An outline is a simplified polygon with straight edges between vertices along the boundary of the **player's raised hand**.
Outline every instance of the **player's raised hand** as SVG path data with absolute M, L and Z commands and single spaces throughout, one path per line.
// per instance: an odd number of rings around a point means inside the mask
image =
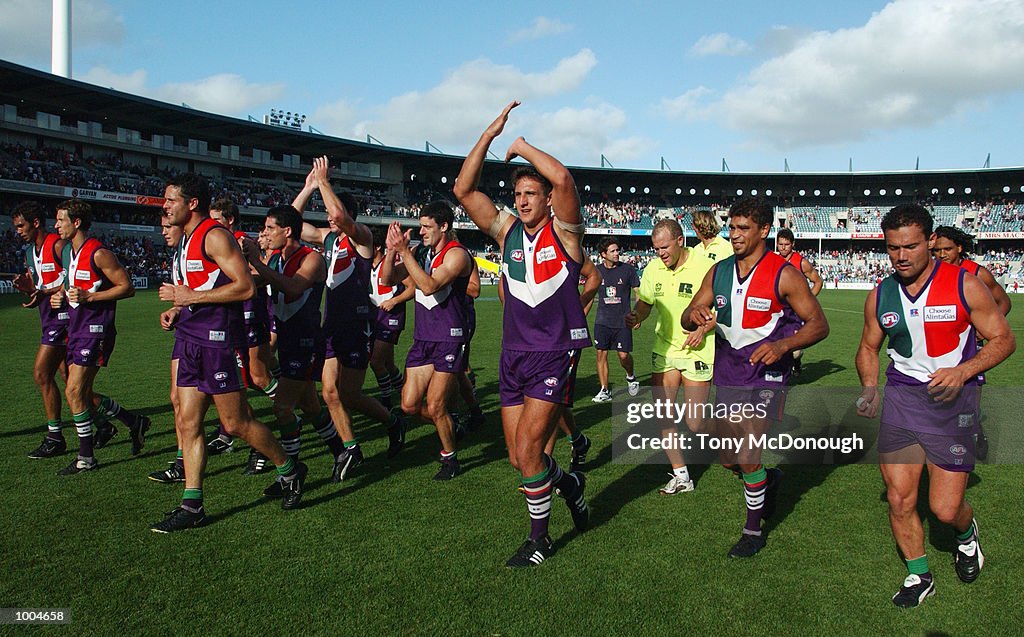
M 313 178 L 314 182 L 318 185 L 329 183 L 329 162 L 327 156 L 323 156 L 314 158 L 313 167 L 310 174 Z
M 506 152 L 505 161 L 507 163 L 519 156 L 521 156 L 521 147 L 527 143 L 524 137 L 520 136 L 513 141 Z
M 508 120 L 510 111 L 521 104 L 518 100 L 514 100 L 507 105 L 500 114 L 485 130 L 485 135 L 495 138 L 499 136 L 503 131 L 504 127 Z

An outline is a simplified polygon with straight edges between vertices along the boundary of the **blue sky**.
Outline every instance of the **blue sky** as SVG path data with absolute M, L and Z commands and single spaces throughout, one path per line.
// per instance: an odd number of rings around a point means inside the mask
M 912 170 L 919 156 L 921 169 L 978 168 L 991 152 L 993 167 L 1024 166 L 1024 3 L 1019 0 L 917 0 L 826 2 L 570 2 L 460 3 L 452 2 L 326 2 L 73 0 L 73 78 L 236 117 L 261 117 L 273 107 L 302 112 L 318 131 L 364 141 L 368 133 L 389 145 L 423 150 L 426 139 L 446 153 L 465 154 L 483 129 L 511 98 L 523 101 L 494 149 L 497 155 L 519 134 L 571 165 L 597 166 L 602 154 L 617 168 L 659 169 L 662 157 L 673 170 L 718 171 L 724 157 L 733 172 L 782 171 L 784 159 L 794 171 L 847 171 L 851 157 L 855 170 Z M 50 0 L 0 0 L 0 58 L 49 71 Z

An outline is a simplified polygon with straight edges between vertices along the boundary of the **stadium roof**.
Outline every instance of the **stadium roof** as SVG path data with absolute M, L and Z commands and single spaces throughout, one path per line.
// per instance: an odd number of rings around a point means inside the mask
M 104 120 L 110 125 L 159 134 L 172 134 L 182 140 L 194 138 L 220 145 L 231 144 L 275 152 L 298 154 L 306 159 L 320 154 L 349 161 L 401 164 L 405 181 L 415 174 L 418 181 L 453 183 L 462 163 L 463 157 L 383 146 L 218 115 L 100 87 L 0 60 L 0 101 L 58 114 L 70 122 Z M 962 196 L 967 188 L 979 196 L 999 196 L 1007 186 L 1016 195 L 1024 185 L 1024 168 L 872 172 L 799 172 L 767 173 L 689 172 L 571 167 L 579 188 L 610 194 L 621 188 L 624 194 L 635 188 L 638 194 L 648 188 L 654 193 L 688 195 L 691 188 L 700 196 L 706 188 L 713 197 L 749 194 L 752 189 L 772 190 L 773 196 L 797 196 L 802 188 L 810 194 L 819 189 L 823 196 L 834 190 L 836 197 L 861 197 L 866 189 L 876 194 L 880 188 L 901 189 L 906 193 L 928 194 L 935 190 L 945 195 L 950 187 Z M 485 184 L 507 179 L 509 168 L 500 161 L 488 161 L 484 173 Z

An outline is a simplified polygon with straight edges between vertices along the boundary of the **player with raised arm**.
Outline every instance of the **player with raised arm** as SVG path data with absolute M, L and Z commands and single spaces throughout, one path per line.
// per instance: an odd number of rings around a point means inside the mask
M 805 348 L 824 339 L 829 333 L 828 322 L 816 298 L 808 287 L 804 276 L 777 254 L 767 249 L 766 239 L 774 221 L 773 207 L 761 197 L 740 199 L 731 208 L 729 214 L 729 232 L 733 255 L 715 264 L 703 279 L 700 288 L 683 314 L 681 323 L 684 329 L 715 328 L 716 334 L 713 382 L 716 387 L 716 410 L 728 413 L 755 413 L 754 418 L 718 419 L 717 434 L 733 438 L 766 435 L 772 422 L 782 419 L 788 381 L 792 366 L 792 350 Z M 739 454 L 722 453 L 721 461 L 742 476 L 747 515 L 740 539 L 729 552 L 729 557 L 742 558 L 753 556 L 767 544 L 760 523 L 774 512 L 776 494 L 783 474 L 776 467 L 767 471 L 761 462 L 761 447 L 747 444 Z M 785 318 L 786 309 L 791 309 L 805 325 L 794 334 Z
M 182 502 L 163 519 L 149 526 L 153 532 L 167 533 L 201 526 L 206 520 L 202 492 L 207 450 L 203 432 L 203 420 L 212 400 L 227 432 L 242 439 L 273 462 L 282 481 L 285 492 L 281 508 L 290 509 L 299 507 L 307 468 L 290 458 L 268 428 L 253 418 L 236 362 L 236 351 L 248 347 L 241 303 L 255 295 L 255 284 L 237 241 L 229 231 L 208 216 L 209 190 L 206 180 L 193 174 L 184 174 L 169 181 L 165 189 L 164 215 L 183 232 L 173 264 L 173 284 L 163 284 L 159 291 L 160 298 L 181 309 L 174 327 L 179 356 L 176 380 L 179 407 L 176 420 L 184 460 L 185 486 Z
M 465 296 L 472 270 L 476 267 L 469 252 L 453 238 L 452 227 L 454 216 L 452 209 L 445 201 L 433 201 L 422 208 L 419 219 L 422 244 L 414 255 L 409 245 L 411 230 L 402 233 L 397 222 L 392 222 L 387 234 L 387 246 L 390 257 L 383 263 L 381 277 L 386 284 L 394 284 L 408 276 L 416 286 L 414 340 L 406 358 L 405 377 L 401 400 L 402 410 L 408 415 L 419 416 L 435 425 L 442 448 L 440 454 L 441 467 L 435 476 L 434 480 L 450 480 L 459 473 L 454 427 L 447 406 L 449 396 L 456 387 L 457 376 L 466 372 L 465 347 L 468 336 Z
M 351 411 L 356 410 L 386 425 L 389 438 L 389 455 L 404 444 L 405 425 L 399 410 L 388 411 L 378 400 L 365 394 L 362 389 L 370 356 L 373 310 L 369 295 L 373 253 L 373 243 L 369 228 L 356 220 L 360 204 L 348 193 L 335 194 L 330 183 L 328 158 L 316 157 L 303 187 L 292 206 L 301 213 L 314 192 L 319 192 L 327 210 L 329 228 L 318 228 L 308 223 L 303 224 L 301 240 L 323 247 L 327 268 L 323 326 L 325 342 L 325 359 L 322 376 L 322 394 L 338 433 L 343 441 L 344 449 L 336 458 L 332 478 L 336 482 L 344 481 L 363 460 L 364 456 L 352 429 Z
M 653 227 L 651 241 L 658 258 L 652 259 L 644 269 L 636 305 L 622 320 L 628 329 L 637 329 L 655 308 L 658 316 L 652 353 L 652 390 L 655 399 L 675 402 L 681 386 L 686 405 L 701 405 L 707 403 L 713 374 L 715 350 L 713 339 L 707 338 L 712 330 L 705 328 L 689 331 L 682 328 L 679 321 L 713 263 L 685 246 L 682 228 L 675 219 L 662 219 Z M 681 449 L 666 448 L 665 453 L 672 468 L 669 482 L 658 490 L 663 496 L 693 491 L 695 486 L 689 472 Z M 696 409 L 688 408 L 686 412 L 686 425 L 692 432 L 703 432 L 706 425 Z M 662 437 L 678 435 L 678 427 L 670 419 L 661 425 Z
M 632 351 L 632 330 L 624 324 L 624 317 L 630 311 L 633 290 L 641 285 L 635 266 L 620 261 L 620 244 L 614 237 L 606 237 L 599 245 L 600 262 L 595 266 L 603 281 L 596 296 L 597 311 L 594 323 L 594 340 L 598 378 L 601 386 L 598 394 L 593 397 L 593 402 L 607 402 L 613 400 L 609 385 L 609 373 L 608 352 L 616 350 L 619 362 L 625 371 L 628 392 L 632 397 L 638 394 L 640 385 L 634 374 Z
M 506 212 L 500 213 L 491 199 L 478 189 L 485 158 L 491 143 L 501 134 L 511 110 L 520 104 L 514 101 L 488 126 L 464 162 L 454 188 L 455 195 L 476 225 L 498 243 L 503 256 L 504 315 L 500 378 L 503 429 L 512 466 L 520 472 L 531 523 L 529 537 L 506 563 L 510 568 L 538 565 L 554 553 L 548 530 L 552 495 L 556 489 L 567 502 L 577 531 L 586 529 L 590 513 L 584 498 L 585 476 L 581 473 L 565 473 L 544 450 L 564 405 L 571 404 L 581 349 L 590 345 L 587 322 L 580 303 L 578 286 L 583 255 L 581 241 L 584 229 L 580 214 L 581 206 L 573 177 L 561 162 L 518 137 L 506 150 L 506 162 L 520 156 L 532 166 L 515 169 L 512 179 L 518 218 Z
M 823 281 L 811 262 L 800 253 L 794 250 L 795 236 L 789 228 L 780 228 L 777 234 L 775 244 L 777 253 L 802 273 L 810 284 L 814 296 L 818 296 L 823 286 Z M 803 349 L 793 351 L 794 364 L 793 369 L 793 375 L 799 375 L 802 369 L 802 360 Z M 798 318 L 790 312 L 789 319 L 794 329 L 799 329 L 803 326 Z
M 891 531 L 908 569 L 907 577 L 891 601 L 900 608 L 916 607 L 934 592 L 934 580 L 929 568 L 917 499 L 923 469 L 928 468 L 928 507 L 939 522 L 952 526 L 957 538 L 953 564 L 961 582 L 974 582 L 985 564 L 974 509 L 964 496 L 973 464 L 979 393 L 979 375 L 1005 360 L 1015 351 L 1015 337 L 1002 311 L 983 282 L 964 269 L 932 257 L 928 243 L 934 240 L 932 216 L 921 205 L 909 204 L 892 208 L 880 222 L 893 271 L 867 297 L 864 309 L 864 329 L 855 360 L 863 391 L 857 401 L 859 415 L 873 419 L 881 410 L 878 446 L 881 473 L 886 484 Z M 881 346 L 886 339 L 889 358 L 884 396 L 878 392 Z M 976 334 L 989 341 L 979 350 L 976 345 Z

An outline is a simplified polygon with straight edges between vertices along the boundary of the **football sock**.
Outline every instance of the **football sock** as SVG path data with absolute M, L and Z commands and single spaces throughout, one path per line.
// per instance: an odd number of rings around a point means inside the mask
M 287 459 L 284 464 L 276 467 L 277 474 L 284 480 L 290 480 L 296 477 L 296 461 L 291 456 L 287 456 Z
M 134 413 L 130 412 L 122 407 L 113 399 L 107 396 L 100 396 L 100 405 L 99 409 L 108 417 L 112 418 L 116 418 L 121 422 L 127 426 L 135 426 L 137 421 L 137 417 Z
M 973 519 L 970 525 L 967 530 L 962 533 L 957 534 L 956 538 L 959 543 L 964 544 L 969 542 L 975 539 L 976 528 Z
M 79 456 L 86 458 L 94 456 L 93 445 L 93 437 L 91 411 L 87 409 L 86 411 L 81 413 L 72 415 L 76 430 L 79 442 Z
M 266 386 L 262 388 L 263 393 L 268 396 L 272 400 L 276 400 L 276 394 L 279 384 L 277 378 L 273 378 Z
M 296 459 L 298 458 L 300 446 L 301 420 L 296 418 L 292 423 L 280 426 L 280 440 L 281 444 L 289 458 Z
M 686 481 L 690 480 L 690 476 L 688 472 L 688 467 L 686 466 L 677 468 L 673 468 L 673 474 L 682 480 Z
M 63 440 L 64 438 L 61 429 L 61 421 L 57 418 L 56 420 L 47 420 L 47 438 L 54 440 Z
M 174 465 L 176 469 L 184 471 L 183 450 L 178 448 L 177 454 Z
M 344 446 L 329 415 L 329 411 L 323 407 L 316 421 L 317 422 L 316 429 L 317 433 L 328 447 L 335 458 L 343 451 Z
M 379 394 L 382 399 L 390 401 L 392 391 L 391 374 L 386 371 L 381 374 L 374 374 L 379 388 Z
M 552 482 L 550 478 L 550 470 L 546 468 L 540 473 L 531 477 L 525 477 L 521 480 L 529 514 L 531 519 L 531 525 L 529 539 L 534 540 L 547 536 L 551 510 Z
M 923 555 L 923 556 L 905 561 L 910 574 L 923 575 L 927 574 L 929 572 L 929 568 L 927 555 Z
M 762 516 L 766 490 L 767 478 L 766 471 L 763 466 L 756 471 L 742 474 L 747 511 L 747 519 L 744 528 L 744 533 L 755 535 L 761 535 L 760 527 Z
M 201 488 L 185 488 L 183 494 L 182 507 L 194 513 L 200 511 L 203 506 L 203 494 Z

